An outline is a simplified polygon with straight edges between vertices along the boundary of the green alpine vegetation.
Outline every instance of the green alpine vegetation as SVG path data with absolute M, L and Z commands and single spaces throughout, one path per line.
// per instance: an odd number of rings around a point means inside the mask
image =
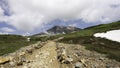
M 33 41 L 29 42 L 28 42 L 26 37 L 21 36 L 17 35 L 0 35 L 0 56 L 3 55 L 14 52 L 15 51 L 21 48 L 22 47 L 26 46 L 32 43 L 33 43 Z

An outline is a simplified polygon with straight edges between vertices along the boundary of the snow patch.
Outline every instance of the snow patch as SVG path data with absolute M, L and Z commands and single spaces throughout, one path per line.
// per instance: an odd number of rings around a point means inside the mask
M 96 37 L 105 38 L 110 40 L 120 42 L 120 29 L 118 30 L 107 31 L 106 33 L 97 33 L 93 35 Z

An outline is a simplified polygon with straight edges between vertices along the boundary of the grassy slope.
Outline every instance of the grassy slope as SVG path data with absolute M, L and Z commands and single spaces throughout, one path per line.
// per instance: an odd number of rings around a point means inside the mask
M 78 31 L 74 33 L 65 34 L 61 35 L 51 36 L 47 39 L 55 39 L 63 36 L 63 37 L 67 38 L 71 38 L 75 37 L 73 38 L 77 37 L 88 36 L 93 36 L 93 34 L 97 33 L 104 32 L 112 30 L 120 29 L 120 20 L 119 22 L 115 22 L 108 24 L 103 24 L 99 25 L 86 28 L 82 30 Z
M 26 46 L 34 42 L 27 42 L 25 37 L 20 36 L 16 35 L 0 35 L 0 56 L 6 54 L 13 52 L 21 48 L 22 47 Z
M 74 37 L 81 36 L 93 36 L 93 34 L 97 33 L 104 32 L 112 30 L 120 29 L 120 22 L 112 22 L 114 23 L 107 24 L 103 24 L 95 26 L 89 27 L 85 29 L 78 32 L 67 34 L 69 35 L 65 35 L 68 37 L 71 36 L 69 37 L 73 36 L 71 37 L 76 36 Z
M 86 48 L 90 50 L 94 50 L 101 53 L 107 54 L 108 57 L 114 59 L 118 60 L 119 62 L 120 60 L 120 43 L 111 41 L 103 38 L 104 39 L 92 37 L 94 36 L 92 35 L 98 32 L 104 32 L 112 30 L 120 29 L 120 21 L 118 22 L 116 22 L 108 24 L 104 24 L 91 27 L 85 29 L 77 32 L 64 35 L 61 35 L 64 37 L 66 37 L 58 42 L 72 43 L 77 44 L 81 44 L 85 46 L 86 46 Z M 60 37 L 62 36 L 60 35 L 52 37 L 51 38 L 53 39 L 59 37 Z

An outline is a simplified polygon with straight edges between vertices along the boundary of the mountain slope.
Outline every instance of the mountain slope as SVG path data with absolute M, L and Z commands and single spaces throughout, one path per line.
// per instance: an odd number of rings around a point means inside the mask
M 71 33 L 63 35 L 52 36 L 48 39 L 52 39 L 60 37 L 65 37 L 62 39 L 58 41 L 61 42 L 75 44 L 80 44 L 86 46 L 87 49 L 96 51 L 102 53 L 107 54 L 108 57 L 114 59 L 118 60 L 119 62 L 120 60 L 120 43 L 116 42 L 103 38 L 97 38 L 93 36 L 95 33 L 104 32 L 112 30 L 115 30 L 120 29 L 120 21 L 111 23 L 107 24 L 104 24 L 96 26 L 91 26 L 93 27 L 86 28 L 80 31 L 73 33 Z
M 80 28 L 69 26 L 55 26 L 45 32 L 33 35 L 34 36 L 41 36 L 54 35 L 61 34 L 65 34 L 77 31 L 82 30 Z
M 104 32 L 112 30 L 120 29 L 120 21 L 116 22 L 115 22 L 107 24 L 103 24 L 99 25 L 86 28 L 84 29 L 87 30 L 88 28 L 88 30 L 92 29 L 90 30 L 94 30 L 94 32 Z
M 93 36 L 93 34 L 97 33 L 106 32 L 107 31 L 120 29 L 120 21 L 116 22 L 115 22 L 107 24 L 103 24 L 95 26 L 89 27 L 77 32 L 68 34 L 65 36 L 71 36 L 69 37 L 76 36 Z
M 54 26 L 54 27 L 48 30 L 47 31 L 47 32 L 53 34 L 51 33 L 56 34 L 61 34 L 68 33 L 80 30 L 80 28 L 69 26 L 64 27 L 66 26 Z

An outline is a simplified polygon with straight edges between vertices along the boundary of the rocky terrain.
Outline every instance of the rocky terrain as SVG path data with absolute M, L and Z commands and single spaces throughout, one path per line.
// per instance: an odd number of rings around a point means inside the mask
M 53 41 L 47 41 L 45 42 L 38 42 L 35 44 L 21 48 L 21 49 L 13 53 L 8 54 L 10 55 L 5 55 L 0 57 L 0 68 L 120 68 L 120 62 L 118 62 L 114 60 L 107 58 L 106 55 L 97 53 L 98 52 L 86 50 L 84 46 L 73 44 L 66 44 Z
M 61 34 L 68 33 L 80 30 L 81 29 L 76 27 L 70 26 L 54 26 L 54 27 L 46 31 L 49 33 L 54 34 Z
M 61 49 L 66 52 L 66 55 L 68 59 L 65 60 L 67 61 L 65 61 L 61 64 L 61 68 L 120 68 L 120 62 L 118 62 L 114 60 L 108 59 L 106 56 L 106 55 L 98 53 L 94 51 L 90 51 L 85 49 L 85 47 L 80 45 L 70 44 L 58 43 L 57 46 L 58 46 L 58 50 L 62 50 Z M 68 61 L 70 62 L 65 62 Z

